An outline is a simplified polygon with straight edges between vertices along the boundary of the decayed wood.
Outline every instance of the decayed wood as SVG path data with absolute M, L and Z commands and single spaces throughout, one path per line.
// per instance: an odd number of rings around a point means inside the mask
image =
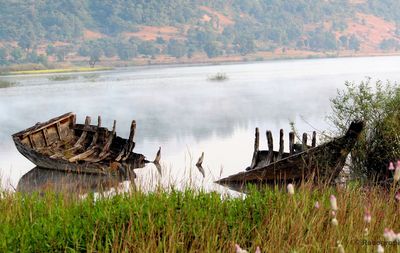
M 284 152 L 284 133 L 283 129 L 280 129 L 280 135 L 279 148 L 279 152 L 277 158 L 277 160 L 281 160 L 282 158 L 282 156 Z
M 295 136 L 294 132 L 290 132 L 289 135 L 289 153 L 291 156 L 294 152 L 294 142 Z
M 81 136 L 80 137 L 74 145 L 74 148 L 78 148 L 81 147 L 82 144 L 85 140 L 87 135 L 87 131 L 85 131 L 85 128 L 82 132 Z M 89 126 L 91 122 L 91 118 L 88 116 L 86 116 L 85 122 L 85 126 Z
M 99 116 L 97 126 L 90 125 L 90 117 L 86 117 L 85 124 L 76 124 L 75 119 L 75 114 L 70 113 L 52 119 L 44 123 L 38 123 L 34 126 L 13 135 L 14 142 L 18 150 L 22 154 L 38 166 L 43 168 L 59 170 L 79 173 L 100 174 L 118 173 L 123 176 L 123 170 L 129 174 L 134 174 L 133 169 L 144 167 L 145 163 L 150 163 L 143 155 L 132 152 L 134 145 L 133 139 L 136 125 L 136 123 L 132 121 L 130 136 L 126 139 L 116 136 L 116 121 L 114 121 L 113 127 L 113 131 L 109 132 L 107 128 L 101 127 L 101 117 Z M 127 159 L 119 163 L 115 159 L 125 143 L 125 154 Z M 160 149 L 156 157 L 155 162 L 157 169 L 161 171 L 159 164 L 160 158 Z M 118 164 L 119 169 L 113 169 L 112 164 Z
M 259 129 L 257 128 L 255 128 L 255 134 L 254 149 L 252 161 L 250 166 L 250 170 L 251 169 L 255 168 L 257 162 L 257 158 L 259 149 Z
M 345 135 L 323 144 L 316 147 L 310 147 L 306 150 L 300 151 L 292 155 L 288 155 L 282 159 L 265 166 L 259 166 L 252 170 L 241 172 L 219 180 L 215 183 L 230 187 L 232 189 L 241 191 L 245 190 L 247 184 L 277 184 L 291 182 L 299 182 L 305 179 L 311 179 L 328 183 L 338 176 L 343 167 L 347 156 L 355 144 L 364 126 L 364 122 L 356 121 L 351 124 Z M 306 143 L 305 139 L 302 143 Z
M 312 147 L 315 147 L 316 145 L 316 131 L 313 131 L 312 138 Z
M 307 148 L 307 133 L 303 133 L 302 140 L 302 151 L 303 151 L 307 150 L 308 146 Z
M 202 168 L 202 164 L 204 159 L 204 152 L 202 152 L 202 153 L 196 164 L 196 166 L 200 172 L 203 176 L 204 179 L 205 176 L 205 172 L 203 166 Z
M 57 122 L 56 125 L 57 134 L 58 134 L 60 142 L 62 139 L 63 141 L 61 127 L 60 125 L 60 122 Z
M 135 144 L 133 141 L 134 136 L 135 134 L 136 126 L 136 122 L 134 119 L 131 124 L 129 137 L 127 141 L 121 150 L 119 154 L 116 159 L 116 161 L 120 161 L 120 160 L 124 161 L 128 159 L 135 145 Z
M 50 144 L 49 141 L 47 134 L 47 128 L 43 128 L 42 130 L 43 138 L 44 136 L 45 145 L 48 146 Z
M 114 120 L 113 125 L 112 131 L 107 140 L 103 148 L 98 157 L 98 159 L 95 159 L 94 162 L 97 162 L 102 160 L 106 158 L 109 154 L 109 150 L 111 146 L 113 139 L 115 135 L 116 129 L 116 120 Z
M 273 140 L 271 131 L 268 130 L 266 133 L 268 144 L 268 153 L 266 163 L 267 165 L 274 161 L 274 155 L 273 144 Z

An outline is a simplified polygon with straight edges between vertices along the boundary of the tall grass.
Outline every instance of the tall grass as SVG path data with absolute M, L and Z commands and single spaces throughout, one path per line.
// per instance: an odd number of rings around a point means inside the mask
M 275 189 L 253 190 L 243 198 L 222 197 L 220 193 L 188 189 L 184 191 L 168 190 L 160 190 L 149 193 L 138 191 L 96 200 L 90 195 L 83 199 L 48 193 L 41 196 L 36 194 L 24 195 L 17 193 L 4 193 L 0 201 L 0 252 L 74 252 L 78 251 L 97 252 L 233 252 L 235 242 L 251 252 L 259 245 L 263 252 L 337 252 L 338 240 L 347 252 L 375 252 L 376 246 L 368 246 L 361 243 L 364 239 L 372 243 L 382 240 L 383 231 L 387 227 L 399 232 L 400 224 L 397 220 L 400 208 L 393 195 L 395 190 L 388 191 L 380 188 L 362 188 L 356 185 L 345 188 L 325 187 L 313 187 L 305 185 L 295 189 L 295 195 L 288 194 L 283 190 Z M 338 204 L 337 218 L 338 226 L 331 225 L 332 216 L 329 203 L 329 199 L 332 194 L 336 196 Z M 369 208 L 372 218 L 371 224 L 366 224 L 363 218 L 365 209 Z M 385 252 L 397 252 L 397 245 L 385 245 Z M 320 203 L 320 208 L 315 208 L 316 200 Z M 365 236 L 365 230 L 368 226 L 369 234 Z

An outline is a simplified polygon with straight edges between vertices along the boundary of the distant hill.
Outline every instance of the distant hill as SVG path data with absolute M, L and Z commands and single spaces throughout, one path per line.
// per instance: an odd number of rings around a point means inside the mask
M 95 0 L 9 0 L 0 2 L 0 65 L 6 65 L 31 62 L 45 64 L 52 62 L 85 62 L 89 60 L 94 64 L 99 61 L 121 62 L 138 61 L 144 62 L 195 61 L 226 57 L 237 58 L 251 57 L 261 59 L 279 55 L 288 57 L 299 55 L 303 57 L 355 54 L 393 53 L 400 49 L 400 1 L 396 0 L 253 0 L 246 1 L 240 0 L 106 0 L 99 1 Z

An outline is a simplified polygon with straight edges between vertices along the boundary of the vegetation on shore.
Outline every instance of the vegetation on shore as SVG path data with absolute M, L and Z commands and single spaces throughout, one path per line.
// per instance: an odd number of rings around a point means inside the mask
M 376 244 L 383 241 L 386 227 L 400 232 L 400 225 L 396 220 L 399 204 L 395 197 L 395 188 L 389 191 L 378 187 L 370 188 L 362 188 L 356 185 L 350 185 L 345 188 L 339 187 L 312 187 L 307 184 L 295 189 L 293 195 L 277 188 L 252 191 L 244 197 L 232 198 L 215 192 L 207 193 L 200 190 L 187 189 L 182 192 L 171 189 L 145 193 L 138 191 L 95 200 L 92 195 L 79 199 L 48 193 L 42 196 L 36 195 L 22 195 L 18 193 L 2 193 L 0 203 L 0 251 L 5 252 L 48 252 L 63 251 L 74 252 L 78 251 L 97 252 L 233 252 L 235 243 L 253 253 L 258 245 L 265 252 L 333 252 L 338 250 L 339 244 L 348 252 L 375 252 Z M 329 201 L 331 195 L 336 196 L 338 209 L 333 211 Z M 394 244 L 386 246 L 386 252 L 394 252 L 398 248 Z M 370 216 L 370 223 L 364 219 L 367 212 Z
M 93 67 L 95 68 L 87 67 L 74 67 L 74 68 L 54 69 L 50 69 L 30 70 L 12 71 L 1 74 L 3 75 L 15 75 L 34 74 L 44 74 L 63 73 L 84 72 L 103 71 L 108 70 L 112 70 L 112 68 L 108 67 Z
M 350 169 L 354 177 L 365 182 L 376 182 L 387 183 L 392 179 L 392 174 L 387 169 L 390 162 L 395 162 L 400 156 L 400 87 L 397 83 L 383 82 L 379 80 L 373 82 L 370 77 L 358 84 L 351 82 L 345 82 L 346 88 L 339 91 L 336 97 L 331 100 L 333 112 L 328 119 L 337 127 L 339 134 L 343 134 L 346 130 L 351 120 L 357 119 L 365 121 L 365 128 L 354 148 L 351 153 L 351 160 Z

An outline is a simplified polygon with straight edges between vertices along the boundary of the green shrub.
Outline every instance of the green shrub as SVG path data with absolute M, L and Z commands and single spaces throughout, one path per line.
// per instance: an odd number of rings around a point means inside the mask
M 354 176 L 361 179 L 369 181 L 373 180 L 384 181 L 392 177 L 387 169 L 389 161 L 394 161 L 400 158 L 400 90 L 397 83 L 391 84 L 389 81 L 385 83 L 379 80 L 372 84 L 370 77 L 358 84 L 351 82 L 345 82 L 346 88 L 338 92 L 337 97 L 331 100 L 333 112 L 328 118 L 337 128 L 342 135 L 345 132 L 351 121 L 357 119 L 365 121 L 365 129 L 361 135 L 357 144 L 351 153 L 351 160 L 350 169 Z

